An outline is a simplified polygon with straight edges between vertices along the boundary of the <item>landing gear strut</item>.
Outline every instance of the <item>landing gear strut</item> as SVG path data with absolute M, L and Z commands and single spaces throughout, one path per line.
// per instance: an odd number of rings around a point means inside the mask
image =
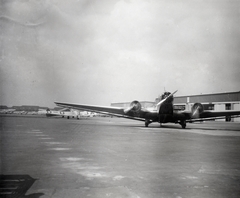
M 184 120 L 183 119 L 180 123 L 180 124 L 184 130 L 186 127 L 186 121 Z
M 145 127 L 149 127 L 147 126 L 152 122 L 146 119 L 145 122 Z

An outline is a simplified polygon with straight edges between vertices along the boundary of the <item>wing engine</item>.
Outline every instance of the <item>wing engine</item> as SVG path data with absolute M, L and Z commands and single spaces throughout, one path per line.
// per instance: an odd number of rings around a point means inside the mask
M 199 118 L 199 116 L 204 110 L 203 105 L 200 103 L 195 103 L 192 108 L 192 112 L 191 117 L 192 119 Z
M 142 108 L 142 106 L 140 102 L 135 100 L 130 103 L 130 107 L 126 108 L 124 111 L 124 113 L 128 115 L 137 116 L 140 112 Z

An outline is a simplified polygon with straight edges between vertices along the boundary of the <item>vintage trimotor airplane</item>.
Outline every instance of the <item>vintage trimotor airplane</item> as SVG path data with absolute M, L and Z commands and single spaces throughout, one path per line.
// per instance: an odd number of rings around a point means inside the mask
M 68 108 L 93 112 L 124 118 L 137 120 L 146 122 L 144 123 L 147 128 L 149 124 L 153 122 L 159 122 L 160 124 L 165 123 L 178 123 L 183 127 L 181 128 L 186 128 L 186 123 L 190 123 L 200 121 L 210 120 L 217 119 L 222 119 L 226 116 L 240 116 L 240 111 L 229 110 L 223 111 L 204 110 L 202 103 L 195 103 L 192 107 L 190 111 L 174 111 L 173 102 L 173 96 L 177 91 L 172 93 L 168 92 L 164 92 L 162 95 L 161 100 L 156 106 L 156 110 L 148 110 L 147 108 L 143 108 L 140 102 L 136 100 L 132 101 L 128 108 L 118 107 L 108 107 L 91 105 L 87 105 L 71 103 L 59 102 L 55 102 L 57 106 Z

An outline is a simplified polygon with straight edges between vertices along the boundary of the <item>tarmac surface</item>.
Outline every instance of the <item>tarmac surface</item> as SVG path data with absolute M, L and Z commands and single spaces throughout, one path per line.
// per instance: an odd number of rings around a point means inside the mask
M 51 198 L 83 198 L 87 197 L 94 198 L 153 198 L 160 197 L 169 198 L 202 197 L 213 198 L 240 197 L 240 123 L 212 122 L 188 124 L 186 129 L 182 129 L 180 125 L 166 124 L 161 128 L 156 124 L 152 124 L 145 128 L 144 123 L 120 118 L 88 118 L 78 120 L 57 118 L 1 116 L 1 137 L 1 158 L 0 169 L 1 173 L 0 190 L 0 197 Z

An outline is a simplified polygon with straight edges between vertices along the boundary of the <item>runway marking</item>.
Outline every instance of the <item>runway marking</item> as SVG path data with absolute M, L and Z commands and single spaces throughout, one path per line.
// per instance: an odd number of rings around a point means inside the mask
M 45 137 L 47 138 L 38 138 L 44 140 L 49 140 L 54 138 L 49 138 Z
M 35 136 L 40 137 L 49 136 L 47 135 L 41 134 L 37 134 Z
M 41 131 L 37 129 L 33 129 L 32 131 L 36 131 L 34 132 Z
M 71 148 L 49 148 L 48 150 L 62 151 L 67 150 L 71 150 Z

